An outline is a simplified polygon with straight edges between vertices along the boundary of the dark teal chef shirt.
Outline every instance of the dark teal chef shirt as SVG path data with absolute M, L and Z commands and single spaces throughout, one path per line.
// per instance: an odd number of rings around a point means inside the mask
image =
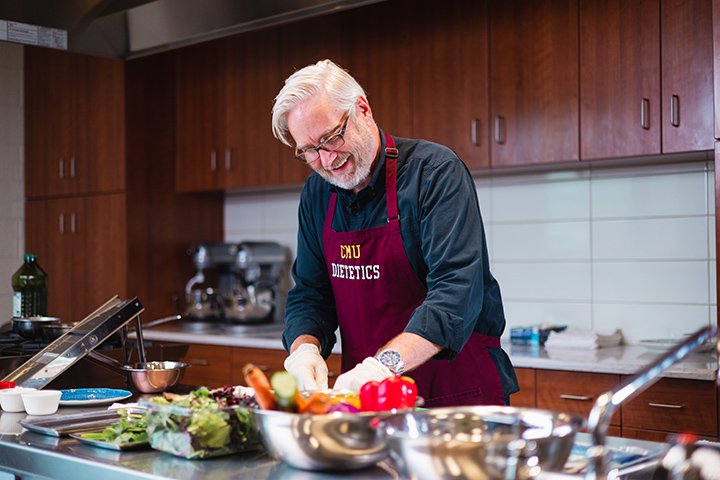
M 490 272 L 485 234 L 474 181 L 465 165 L 450 148 L 427 141 L 394 137 L 399 151 L 397 183 L 401 234 L 405 252 L 413 269 L 428 289 L 426 299 L 413 313 L 405 329 L 444 348 L 434 358 L 453 359 L 466 343 L 472 332 L 500 337 L 506 325 L 499 284 Z M 322 248 L 323 228 L 331 191 L 336 192 L 338 197 L 332 228 L 341 232 L 360 230 L 386 224 L 384 135 L 380 157 L 368 186 L 357 194 L 331 185 L 315 172 L 309 177 L 300 196 L 297 256 L 291 271 L 296 285 L 288 294 L 283 341 L 286 350 L 299 335 L 308 334 L 320 339 L 323 356 L 327 358 L 336 342 L 335 331 L 338 327 L 334 298 Z M 490 348 L 489 352 L 499 370 L 505 396 L 518 390 L 517 381 L 510 360 L 501 348 Z

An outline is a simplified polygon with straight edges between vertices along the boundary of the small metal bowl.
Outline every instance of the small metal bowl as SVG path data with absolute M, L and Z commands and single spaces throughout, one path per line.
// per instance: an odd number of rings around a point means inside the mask
M 367 468 L 384 459 L 387 455 L 385 441 L 376 427 L 378 422 L 378 414 L 373 412 L 352 413 L 308 414 L 298 414 L 279 411 L 258 409 L 254 411 L 256 424 L 266 449 L 274 456 L 290 466 L 304 470 L 317 471 L 346 471 Z
M 578 417 L 538 409 L 486 406 L 470 407 L 449 407 L 397 414 L 383 419 L 380 428 L 384 433 L 390 458 L 404 476 L 418 480 L 457 479 L 471 478 L 481 480 L 501 478 L 506 479 L 531 478 L 543 471 L 561 471 L 571 451 L 576 433 L 584 424 L 584 420 Z
M 150 361 L 152 362 L 139 363 L 123 366 L 122 369 L 129 373 L 130 378 L 134 386 L 139 392 L 146 393 L 157 393 L 165 390 L 178 384 L 184 374 L 185 369 L 191 365 L 187 363 L 167 361 Z

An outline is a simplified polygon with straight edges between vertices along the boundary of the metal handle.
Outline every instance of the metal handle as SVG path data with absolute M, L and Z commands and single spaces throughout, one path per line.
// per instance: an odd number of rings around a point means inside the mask
M 62 158 L 60 158 L 58 163 L 59 165 L 59 178 L 62 179 L 64 178 L 64 159 Z
M 211 156 L 210 161 L 211 171 L 215 172 L 217 168 L 217 154 L 216 150 L 212 150 L 211 152 Z
M 679 127 L 680 123 L 679 114 L 679 95 L 672 95 L 670 105 L 670 119 L 671 125 L 675 127 Z
M 560 398 L 568 400 L 581 401 L 591 401 L 593 397 L 587 396 L 576 395 L 568 394 L 559 394 Z
M 672 409 L 683 409 L 685 405 L 665 404 L 649 402 L 648 401 L 648 406 L 657 408 Z
M 649 99 L 643 98 L 641 101 L 640 122 L 642 128 L 647 130 L 650 128 L 649 123 L 649 103 L 650 105 Z
M 60 234 L 64 234 L 65 233 L 64 222 L 64 213 L 60 213 L 59 216 L 59 230 Z
M 328 371 L 328 378 L 334 378 L 338 376 L 340 375 L 336 372 L 332 371 Z
M 225 169 L 226 171 L 230 171 L 232 166 L 232 161 L 231 150 L 230 148 L 226 148 L 224 157 L 225 163 Z
M 76 213 L 74 212 L 72 212 L 70 216 L 70 230 L 71 234 L 75 234 L 76 232 Z
M 506 139 L 505 128 L 505 121 L 504 117 L 497 115 L 494 121 L 494 139 L 497 144 L 505 144 Z
M 205 359 L 189 358 L 184 360 L 187 362 L 195 366 L 209 366 L 210 362 Z
M 477 133 L 479 121 L 476 117 L 471 120 L 471 141 L 472 145 L 477 146 L 479 146 L 478 139 L 478 135 Z
M 71 178 L 75 178 L 76 174 L 75 163 L 75 158 L 73 155 L 70 160 L 70 176 Z

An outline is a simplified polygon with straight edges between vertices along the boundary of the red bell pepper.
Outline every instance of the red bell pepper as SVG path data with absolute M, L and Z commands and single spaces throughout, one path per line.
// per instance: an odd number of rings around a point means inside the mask
M 408 377 L 392 376 L 380 382 L 373 381 L 365 383 L 360 390 L 361 411 L 384 411 L 396 409 L 414 408 L 417 397 L 417 388 L 414 380 Z

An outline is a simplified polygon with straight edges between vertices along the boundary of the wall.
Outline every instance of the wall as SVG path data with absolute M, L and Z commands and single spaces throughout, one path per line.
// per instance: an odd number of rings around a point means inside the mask
M 0 42 L 0 173 L 0 238 L 0 324 L 10 321 L 12 314 L 12 299 L 11 276 L 21 264 L 24 251 L 24 199 L 23 144 L 24 140 L 23 119 L 23 79 L 22 75 L 23 57 L 22 45 Z
M 477 179 L 478 195 L 486 228 L 493 272 L 500 282 L 509 327 L 541 323 L 573 325 L 602 332 L 621 328 L 627 344 L 650 338 L 675 338 L 716 320 L 716 302 L 713 175 L 713 162 L 708 160 L 675 164 L 530 174 Z M 295 251 L 296 214 L 299 192 L 227 195 L 225 206 L 225 241 L 256 240 L 275 240 Z

